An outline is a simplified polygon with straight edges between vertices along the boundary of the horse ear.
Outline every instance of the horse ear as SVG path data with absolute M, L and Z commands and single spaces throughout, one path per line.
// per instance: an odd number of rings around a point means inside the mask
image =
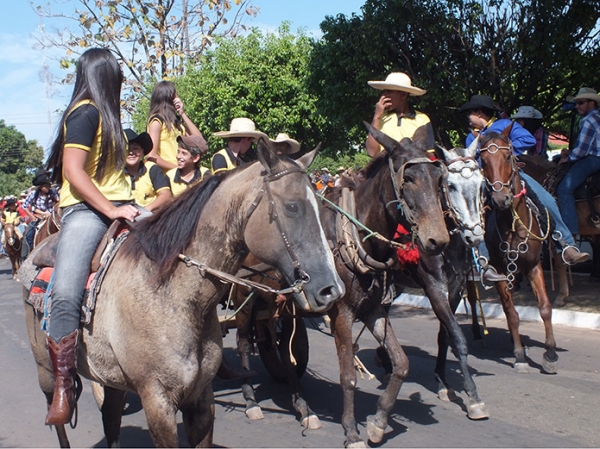
M 424 150 L 428 150 L 434 147 L 435 140 L 433 130 L 431 123 L 427 124 L 419 127 L 415 132 L 411 140 L 420 148 Z
M 510 139 L 510 134 L 512 130 L 513 126 L 515 122 L 513 121 L 502 131 L 501 136 L 508 140 Z
M 321 143 L 319 143 L 315 149 L 307 153 L 295 161 L 302 169 L 306 171 L 309 166 L 311 165 L 320 149 L 321 145 Z
M 477 136 L 469 146 L 466 150 L 467 155 L 473 157 L 475 157 L 479 144 L 479 137 L 481 136 Z
M 370 134 L 374 137 L 377 142 L 381 144 L 390 155 L 396 147 L 397 148 L 399 144 L 396 140 L 385 134 L 364 120 L 363 123 L 368 129 Z
M 266 137 L 260 137 L 257 148 L 257 153 L 258 159 L 261 164 L 266 170 L 268 174 L 272 174 L 272 173 L 277 171 L 276 168 L 280 162 L 280 158 L 279 157 L 271 146 L 270 142 L 268 141 Z
M 443 147 L 435 143 L 434 148 L 434 153 L 438 158 L 443 160 L 447 162 L 451 161 L 454 158 L 452 152 L 447 150 Z

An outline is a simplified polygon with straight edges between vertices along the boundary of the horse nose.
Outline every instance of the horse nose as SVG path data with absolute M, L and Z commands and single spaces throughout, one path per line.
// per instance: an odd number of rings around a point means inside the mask
M 439 240 L 432 237 L 427 240 L 426 248 L 426 252 L 432 254 L 441 252 L 447 245 L 448 241 L 449 240 Z
M 332 284 L 321 289 L 316 296 L 316 300 L 317 304 L 321 307 L 326 307 L 331 305 L 335 301 L 341 298 L 345 292 L 342 284 L 341 289 Z

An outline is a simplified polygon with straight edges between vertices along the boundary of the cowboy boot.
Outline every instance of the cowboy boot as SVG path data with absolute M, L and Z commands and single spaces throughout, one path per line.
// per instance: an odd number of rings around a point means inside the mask
M 47 337 L 47 343 L 51 360 L 54 380 L 54 392 L 53 399 L 47 414 L 45 424 L 48 425 L 63 425 L 69 423 L 75 409 L 77 400 L 76 386 L 75 382 L 76 376 L 77 344 L 78 342 L 79 330 L 75 331 L 64 337 L 57 343 L 50 337 Z

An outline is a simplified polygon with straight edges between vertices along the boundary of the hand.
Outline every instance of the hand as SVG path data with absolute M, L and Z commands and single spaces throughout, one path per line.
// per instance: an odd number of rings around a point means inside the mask
M 109 217 L 111 220 L 115 220 L 119 218 L 122 218 L 133 222 L 140 213 L 138 209 L 135 206 L 127 204 L 119 207 L 116 207 L 110 212 Z
M 392 106 L 392 102 L 390 98 L 386 96 L 382 95 L 379 100 L 376 104 L 375 109 L 375 118 L 381 118 L 385 112 L 385 111 L 390 109 Z
M 182 100 L 178 97 L 176 97 L 173 101 L 174 106 L 178 114 L 183 115 L 184 111 L 184 106 Z
M 569 151 L 566 147 L 561 150 L 559 164 L 565 163 L 568 162 L 569 158 Z

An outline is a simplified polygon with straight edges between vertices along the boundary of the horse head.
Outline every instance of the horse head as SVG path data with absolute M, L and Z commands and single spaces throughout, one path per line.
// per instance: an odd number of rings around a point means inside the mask
M 444 161 L 448 169 L 447 189 L 449 206 L 457 225 L 455 232 L 459 233 L 465 245 L 469 247 L 477 247 L 483 240 L 484 235 L 482 189 L 483 176 L 475 157 L 477 150 L 478 138 L 467 148 L 456 148 L 449 150 L 438 146 L 438 153 Z
M 425 254 L 439 254 L 449 242 L 449 235 L 445 224 L 440 194 L 441 188 L 445 184 L 448 173 L 444 165 L 439 161 L 432 161 L 426 151 L 430 138 L 427 132 L 419 129 L 415 134 L 415 141 L 406 138 L 399 142 L 383 133 L 366 122 L 363 122 L 369 131 L 384 148 L 387 154 L 390 168 L 391 179 L 392 199 L 389 204 L 396 204 L 403 218 L 399 218 L 413 234 L 413 239 L 418 246 L 420 251 Z
M 480 153 L 481 163 L 487 187 L 490 191 L 491 195 L 492 203 L 501 210 L 506 210 L 513 204 L 513 200 L 520 192 L 522 188 L 518 171 L 517 162 L 516 158 L 513 153 L 513 147 L 509 137 L 512 127 L 512 123 L 500 134 L 490 131 L 484 134 L 480 143 Z
M 17 241 L 17 237 L 14 224 L 10 223 L 7 223 L 4 228 L 5 232 L 5 236 L 7 245 L 13 247 L 18 243 Z
M 297 286 L 298 290 L 294 295 L 295 302 L 303 311 L 324 312 L 333 305 L 333 301 L 343 296 L 345 292 L 345 288 L 336 270 L 333 257 L 320 222 L 320 203 L 317 199 L 306 171 L 317 153 L 318 147 L 295 161 L 283 156 L 278 155 L 266 139 L 260 139 L 258 147 L 258 158 L 262 167 L 263 186 L 251 207 L 244 233 L 244 240 L 251 253 L 264 262 L 277 268 L 291 286 Z

